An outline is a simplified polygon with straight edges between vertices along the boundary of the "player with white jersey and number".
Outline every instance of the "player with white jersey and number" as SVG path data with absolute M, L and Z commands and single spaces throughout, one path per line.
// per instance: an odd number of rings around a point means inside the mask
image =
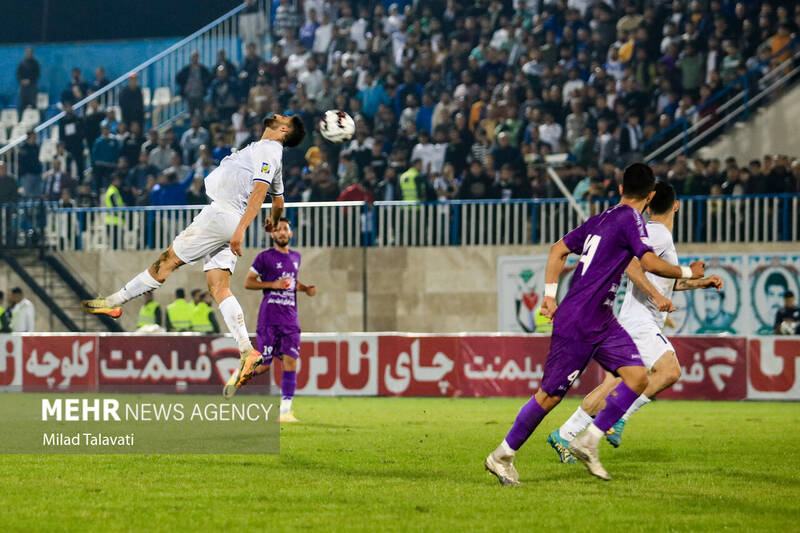
M 206 193 L 211 201 L 175 239 L 150 267 L 139 274 L 112 295 L 84 301 L 83 308 L 89 314 L 104 314 L 117 319 L 122 313 L 121 305 L 136 297 L 159 288 L 174 270 L 185 264 L 193 264 L 202 259 L 210 293 L 218 304 L 226 324 L 236 341 L 241 356 L 237 379 L 243 384 L 251 378 L 255 369 L 262 362 L 262 356 L 251 344 L 241 306 L 230 290 L 230 279 L 241 251 L 245 232 L 259 212 L 268 192 L 272 198 L 271 217 L 265 222 L 265 230 L 271 232 L 282 216 L 283 208 L 282 156 L 284 147 L 296 147 L 306 135 L 302 120 L 296 116 L 275 115 L 264 119 L 265 128 L 261 139 L 223 159 L 218 167 L 205 178 Z
M 626 272 L 629 278 L 625 298 L 618 317 L 619 323 L 632 338 L 649 373 L 648 386 L 606 434 L 606 439 L 615 447 L 620 446 L 623 427 L 630 416 L 640 408 L 650 402 L 654 396 L 677 382 L 681 375 L 681 369 L 673 346 L 662 332 L 668 311 L 674 310 L 671 300 L 673 291 L 706 288 L 722 289 L 722 280 L 715 275 L 699 279 L 668 279 L 642 270 L 638 260 L 634 259 Z M 675 213 L 679 207 L 673 187 L 666 182 L 658 181 L 655 186 L 655 193 L 648 207 L 650 218 L 646 228 L 650 243 L 657 255 L 669 263 L 678 266 L 678 257 L 672 235 Z M 550 434 L 547 441 L 559 455 L 562 462 L 575 462 L 568 448 L 569 443 L 591 423 L 593 416 L 604 408 L 606 396 L 620 383 L 620 379 L 607 372 L 604 382 L 588 394 L 575 412 L 561 427 Z

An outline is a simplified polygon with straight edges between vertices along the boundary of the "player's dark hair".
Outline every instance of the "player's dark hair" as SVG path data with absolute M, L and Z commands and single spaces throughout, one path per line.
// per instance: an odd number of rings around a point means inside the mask
M 295 147 L 301 143 L 305 136 L 305 128 L 302 119 L 298 116 L 293 116 L 290 121 L 291 129 L 284 138 L 283 145 L 287 147 Z
M 666 182 L 660 180 L 656 182 L 654 187 L 655 193 L 649 204 L 650 211 L 654 215 L 661 215 L 667 213 L 672 210 L 676 199 L 676 194 L 673 186 Z
M 22 289 L 19 287 L 15 287 L 11 289 L 11 293 L 17 295 L 21 295 L 22 293 Z
M 185 293 L 184 289 L 180 288 L 177 288 L 175 292 L 175 297 L 178 298 L 185 298 Z
M 5 295 L 3 291 L 0 291 L 0 302 L 4 299 Z
M 765 282 L 765 290 L 770 286 L 774 285 L 778 285 L 782 287 L 786 290 L 788 289 L 788 284 L 785 277 L 781 274 L 777 272 L 770 273 Z
M 651 168 L 647 165 L 643 163 L 633 163 L 627 167 L 624 171 L 622 183 L 623 187 L 622 194 L 625 197 L 637 199 L 645 199 L 653 189 L 655 182 L 654 174 Z
M 192 290 L 190 294 L 191 294 L 192 298 L 194 298 L 197 294 L 202 292 L 202 289 L 196 288 Z
M 278 223 L 279 224 L 282 222 L 284 222 L 288 224 L 291 229 L 292 225 L 291 222 L 288 218 L 284 217 L 280 217 Z

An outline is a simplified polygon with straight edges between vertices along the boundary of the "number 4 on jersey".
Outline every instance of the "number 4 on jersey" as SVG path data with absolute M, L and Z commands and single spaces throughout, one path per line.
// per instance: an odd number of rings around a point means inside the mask
M 591 235 L 591 234 L 586 237 L 583 248 L 583 252 L 579 260 L 579 263 L 584 263 L 582 273 L 585 274 L 591 263 L 601 239 L 601 236 L 597 235 Z

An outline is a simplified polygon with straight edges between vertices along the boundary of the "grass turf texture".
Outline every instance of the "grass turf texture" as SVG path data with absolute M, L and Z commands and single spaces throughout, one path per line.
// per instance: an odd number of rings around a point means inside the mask
M 800 403 L 655 402 L 638 412 L 626 426 L 622 446 L 616 450 L 603 443 L 600 457 L 613 479 L 609 484 L 590 477 L 581 465 L 562 465 L 544 439 L 576 408 L 577 400 L 565 401 L 551 413 L 519 453 L 516 461 L 523 487 L 502 487 L 483 469 L 483 460 L 504 436 L 523 399 L 407 399 L 298 398 L 294 404 L 301 424 L 281 426 L 281 455 L 113 455 L 0 455 L 0 531 L 87 530 L 209 531 L 213 530 L 464 531 L 767 531 L 796 530 L 800 521 L 800 448 L 790 445 L 800 426 Z

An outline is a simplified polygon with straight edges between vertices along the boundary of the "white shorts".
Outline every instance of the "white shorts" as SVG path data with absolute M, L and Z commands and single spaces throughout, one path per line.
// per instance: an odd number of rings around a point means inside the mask
M 623 325 L 624 328 L 632 338 L 647 369 L 650 371 L 658 359 L 665 353 L 669 351 L 676 352 L 670 341 L 666 338 L 656 324 L 652 323 L 633 324 Z
M 187 228 L 182 231 L 175 239 L 172 244 L 174 252 L 180 260 L 187 264 L 194 264 L 202 257 L 205 271 L 216 269 L 228 270 L 233 273 L 238 257 L 230 249 L 230 240 L 242 217 L 237 213 L 222 209 L 212 204 L 204 207 Z

